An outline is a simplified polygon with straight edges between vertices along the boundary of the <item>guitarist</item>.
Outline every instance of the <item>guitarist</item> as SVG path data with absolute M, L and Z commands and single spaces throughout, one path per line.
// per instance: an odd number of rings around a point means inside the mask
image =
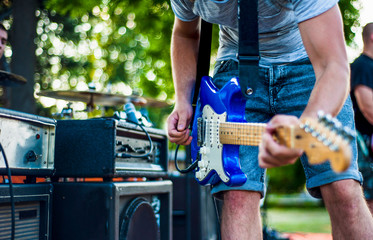
M 349 87 L 349 68 L 343 34 L 342 20 L 336 0 L 259 0 L 259 21 L 260 81 L 256 84 L 258 89 L 246 100 L 246 119 L 250 122 L 269 122 L 260 147 L 240 146 L 240 160 L 242 169 L 248 178 L 245 184 L 239 187 L 227 187 L 224 183 L 213 186 L 212 192 L 215 197 L 223 199 L 221 230 L 222 239 L 262 239 L 259 201 L 265 194 L 264 176 L 266 168 L 275 167 L 293 163 L 302 155 L 302 151 L 289 149 L 276 143 L 271 136 L 277 126 L 287 124 L 299 124 L 299 118 L 308 117 L 316 117 L 318 111 L 322 110 L 335 116 L 346 126 L 353 128 L 353 113 L 351 101 L 348 97 Z M 214 84 L 220 88 L 232 77 L 238 77 L 237 49 L 238 43 L 237 0 L 170 0 L 175 16 L 171 47 L 171 55 L 176 104 L 167 121 L 169 141 L 186 146 L 192 142 L 188 126 L 191 121 L 192 113 L 191 99 L 195 80 L 198 51 L 200 18 L 220 26 L 219 40 L 220 44 L 214 71 Z M 333 239 L 373 239 L 373 219 L 362 196 L 361 184 L 362 178 L 357 168 L 356 155 L 356 144 L 353 144 L 354 159 L 349 170 L 339 174 L 333 172 L 328 163 L 320 165 L 309 165 L 304 157 L 301 157 L 307 179 L 307 188 L 311 195 L 323 199 L 330 216 L 332 224 Z

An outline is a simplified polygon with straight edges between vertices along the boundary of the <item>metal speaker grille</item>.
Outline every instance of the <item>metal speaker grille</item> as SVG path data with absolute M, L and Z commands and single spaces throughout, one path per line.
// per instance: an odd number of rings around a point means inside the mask
M 39 236 L 40 232 L 40 202 L 25 202 L 21 203 L 15 204 L 15 239 L 20 240 L 36 240 L 41 238 Z M 11 220 L 11 210 L 10 203 L 5 204 L 0 204 L 0 240 L 7 240 L 11 239 L 11 229 L 12 225 Z

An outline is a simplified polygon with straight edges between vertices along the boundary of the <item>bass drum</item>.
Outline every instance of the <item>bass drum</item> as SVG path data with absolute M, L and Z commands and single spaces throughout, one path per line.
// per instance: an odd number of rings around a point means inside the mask
M 160 240 L 160 231 L 156 216 L 152 206 L 146 199 L 142 198 L 136 198 L 131 201 L 128 204 L 123 210 L 120 217 L 120 226 L 119 239 L 122 240 Z

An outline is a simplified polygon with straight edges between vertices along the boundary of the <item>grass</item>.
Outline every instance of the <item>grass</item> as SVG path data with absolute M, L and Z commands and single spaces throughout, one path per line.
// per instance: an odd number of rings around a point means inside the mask
M 325 208 L 321 207 L 319 208 L 269 208 L 267 211 L 267 224 L 268 226 L 281 232 L 288 232 L 321 233 L 330 233 L 331 231 L 330 220 L 327 212 Z

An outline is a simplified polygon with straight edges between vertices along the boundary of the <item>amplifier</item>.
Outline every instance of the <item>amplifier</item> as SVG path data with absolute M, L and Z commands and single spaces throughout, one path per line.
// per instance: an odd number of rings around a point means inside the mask
M 51 219 L 50 215 L 51 211 L 51 198 L 52 184 L 14 184 L 13 187 L 15 207 L 15 239 L 35 239 L 46 240 L 51 239 Z M 12 225 L 11 220 L 11 206 L 9 192 L 9 185 L 5 184 L 0 184 L 0 240 L 6 240 L 11 239 L 11 229 Z
M 96 118 L 98 119 L 76 120 L 57 120 L 56 136 L 55 161 L 55 177 L 146 177 L 153 178 L 166 176 L 168 168 L 167 158 L 168 154 L 168 141 L 165 132 L 159 129 L 151 128 L 144 128 L 149 135 L 154 149 L 150 152 L 150 142 L 146 134 L 141 127 L 123 120 L 118 120 L 110 118 Z
M 53 183 L 53 209 L 52 213 L 53 217 L 52 223 L 53 227 L 52 232 L 53 240 L 138 240 L 142 239 L 147 240 L 172 240 L 172 234 L 171 228 L 172 224 L 171 212 L 172 206 L 172 181 L 163 181 L 125 182 L 63 182 Z
M 199 185 L 195 180 L 193 172 L 188 174 L 176 175 L 171 175 L 170 178 L 173 184 L 173 240 L 213 240 L 220 239 L 219 234 L 219 222 L 216 211 L 220 206 L 218 199 L 215 207 L 213 198 L 209 187 Z
M 30 114 L 7 109 L 0 108 L 0 143 L 2 144 L 12 175 L 50 176 L 52 175 L 54 168 L 54 156 L 55 138 L 56 120 Z M 0 174 L 6 174 L 7 171 L 3 156 L 4 155 L 0 154 Z

